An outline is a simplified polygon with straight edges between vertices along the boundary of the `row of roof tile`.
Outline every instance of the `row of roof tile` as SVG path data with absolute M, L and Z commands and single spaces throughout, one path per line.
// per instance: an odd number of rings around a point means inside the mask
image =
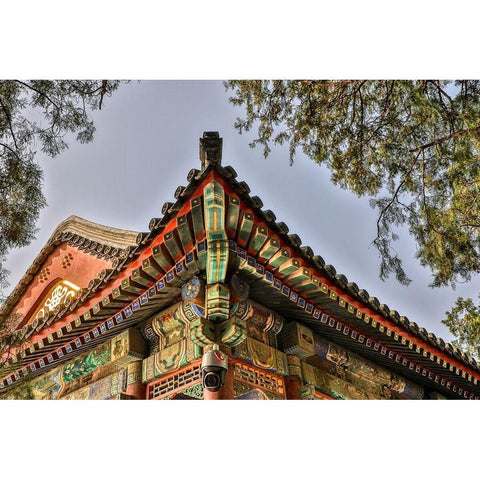
M 176 202 L 166 202 L 162 208 L 162 217 L 152 218 L 149 223 L 149 232 L 128 232 L 135 235 L 135 241 L 129 236 L 130 244 L 122 248 L 99 242 L 71 231 L 54 233 L 10 296 L 0 310 L 0 315 L 8 315 L 35 275 L 48 255 L 59 244 L 65 241 L 77 248 L 104 258 L 113 258 L 112 268 L 102 271 L 98 279 L 92 279 L 87 288 L 81 291 L 71 304 L 49 316 L 42 325 L 38 324 L 34 330 L 39 332 L 45 324 L 49 324 L 81 305 L 103 285 L 115 277 L 161 232 L 182 206 L 185 199 L 191 195 L 200 181 L 214 168 L 224 178 L 225 178 L 245 203 L 249 207 L 294 251 L 320 274 L 364 305 L 370 308 L 395 324 L 475 370 L 480 371 L 478 364 L 473 358 L 434 335 L 380 302 L 376 297 L 372 296 L 364 289 L 360 289 L 355 282 L 349 282 L 345 275 L 337 273 L 333 265 L 328 265 L 320 255 L 315 255 L 311 247 L 302 245 L 301 238 L 296 234 L 289 234 L 289 227 L 283 222 L 276 222 L 276 215 L 270 210 L 262 210 L 264 202 L 257 196 L 250 196 L 251 189 L 245 181 L 236 181 L 237 173 L 231 166 L 222 167 L 218 162 L 210 163 L 205 160 L 203 170 L 191 169 L 187 176 L 188 186 L 178 186 L 174 195 Z

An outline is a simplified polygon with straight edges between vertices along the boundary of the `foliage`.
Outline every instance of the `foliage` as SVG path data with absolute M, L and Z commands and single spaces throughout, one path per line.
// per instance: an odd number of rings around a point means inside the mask
M 54 157 L 68 147 L 65 137 L 70 133 L 76 133 L 76 139 L 83 143 L 92 141 L 95 130 L 93 122 L 89 117 L 88 111 L 101 108 L 104 97 L 112 94 L 118 87 L 120 81 L 80 81 L 66 80 L 62 81 L 42 80 L 28 81 L 10 80 L 0 82 L 0 288 L 5 287 L 7 283 L 7 273 L 3 267 L 7 252 L 12 248 L 28 245 L 35 235 L 35 225 L 41 209 L 47 204 L 42 191 L 42 169 L 35 160 L 35 150 L 38 146 L 48 156 Z
M 12 314 L 6 319 L 0 321 L 0 352 L 3 354 L 0 358 L 0 378 L 20 368 L 20 362 L 17 360 L 10 362 L 13 356 L 15 349 L 21 345 L 23 345 L 28 348 L 30 344 L 24 341 L 22 336 L 16 329 L 18 322 L 22 319 L 16 314 Z M 8 397 L 18 399 L 28 399 L 33 398 L 33 394 L 29 378 L 24 377 L 21 382 L 19 382 L 12 388 L 5 392 L 0 393 L 0 399 Z
M 460 296 L 456 302 L 455 306 L 448 312 L 446 312 L 447 318 L 442 321 L 456 338 L 452 343 L 470 355 L 480 359 L 480 304 L 475 305 L 472 299 L 464 299 Z
M 94 124 L 89 115 L 90 110 L 101 109 L 104 98 L 111 95 L 119 86 L 119 81 L 36 80 L 32 81 L 6 80 L 0 82 L 0 306 L 4 298 L 1 289 L 7 286 L 8 271 L 3 267 L 9 249 L 28 245 L 34 237 L 36 231 L 35 226 L 41 210 L 46 204 L 45 198 L 42 192 L 42 169 L 35 160 L 36 149 L 40 148 L 43 153 L 53 158 L 69 147 L 66 140 L 68 134 L 76 134 L 77 141 L 84 143 L 92 141 L 95 130 Z M 16 324 L 11 317 L 0 322 L 0 351 L 7 356 L 0 359 L 0 377 L 4 374 L 6 360 L 14 348 L 21 341 L 14 334 Z M 30 394 L 28 385 L 24 382 L 20 385 L 17 397 L 28 398 Z
M 377 211 L 377 235 L 373 242 L 378 250 L 380 258 L 380 275 L 383 280 L 392 273 L 404 285 L 410 281 L 392 244 L 398 237 L 398 227 L 407 226 L 417 245 L 416 254 L 422 265 L 429 267 L 433 273 L 432 286 L 455 286 L 457 282 L 470 281 L 480 270 L 480 82 L 471 80 L 459 81 L 427 80 L 343 81 L 278 80 L 274 81 L 225 81 L 225 88 L 232 91 L 231 103 L 246 108 L 246 118 L 237 120 L 235 125 L 240 133 L 256 128 L 256 137 L 251 146 L 262 145 L 265 157 L 269 154 L 272 144 L 289 144 L 291 163 L 298 148 L 311 159 L 329 169 L 332 183 L 361 196 L 371 195 L 371 204 Z

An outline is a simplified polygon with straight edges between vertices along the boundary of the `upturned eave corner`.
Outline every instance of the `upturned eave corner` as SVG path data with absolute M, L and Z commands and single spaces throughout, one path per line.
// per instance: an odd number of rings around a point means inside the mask
M 42 262 L 58 247 L 68 245 L 62 268 L 69 269 L 72 259 L 67 253 L 77 252 L 92 261 L 95 257 L 110 259 L 97 276 L 85 273 L 84 284 L 63 303 L 61 297 L 44 298 L 55 310 L 34 316 L 36 321 L 24 325 L 27 343 L 13 353 L 7 376 L 0 382 L 0 389 L 7 389 L 24 378 L 32 381 L 39 398 L 100 398 L 134 398 L 162 399 L 173 398 L 316 398 L 479 398 L 479 368 L 449 350 L 447 344 L 424 332 L 335 271 L 282 222 L 277 222 L 273 212 L 264 209 L 260 197 L 251 195 L 247 183 L 237 180 L 234 168 L 221 166 L 223 141 L 217 132 L 205 132 L 199 143 L 200 169 L 192 168 L 187 176 L 188 184 L 175 189 L 175 201 L 164 203 L 160 217 L 152 218 L 147 232 L 126 232 L 101 226 L 91 227 L 71 216 L 54 235 Z M 229 365 L 221 392 L 208 392 L 202 384 L 203 360 L 210 352 L 217 352 Z M 51 294 L 57 285 L 45 283 L 45 287 Z M 91 238 L 85 237 L 86 227 Z

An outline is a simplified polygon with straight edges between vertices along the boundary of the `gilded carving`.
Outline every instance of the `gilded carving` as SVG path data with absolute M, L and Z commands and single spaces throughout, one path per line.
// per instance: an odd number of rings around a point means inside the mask
M 58 307 L 64 305 L 68 298 L 74 299 L 76 295 L 80 290 L 80 287 L 66 280 L 61 280 L 52 287 L 39 307 L 31 318 L 34 321 L 46 316 L 49 313 L 54 311 Z
M 257 341 L 251 338 L 247 338 L 246 343 L 248 350 L 255 365 L 267 369 L 276 369 L 276 357 L 275 350 L 267 345 L 259 341 Z

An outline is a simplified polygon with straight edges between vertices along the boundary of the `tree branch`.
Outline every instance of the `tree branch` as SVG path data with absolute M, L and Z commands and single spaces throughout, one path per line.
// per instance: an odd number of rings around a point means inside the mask
M 18 147 L 15 134 L 14 135 L 13 127 L 11 122 L 11 118 L 10 114 L 8 110 L 4 104 L 0 96 L 0 104 L 7 118 L 9 124 L 9 128 L 15 145 L 15 147 L 18 151 Z
M 397 198 L 401 188 L 406 182 L 408 177 L 412 171 L 419 158 L 420 154 L 417 154 L 414 158 L 408 170 L 399 184 L 394 193 L 390 201 L 385 208 L 382 209 L 379 216 L 377 220 L 377 236 L 374 241 L 375 245 L 380 237 L 380 232 L 381 228 L 380 225 L 382 218 L 386 213 Z
M 421 146 L 414 149 L 409 150 L 409 153 L 415 153 L 426 149 L 430 147 L 438 145 L 444 142 L 457 137 L 467 134 L 480 131 L 480 126 L 468 129 L 460 130 L 451 134 L 424 145 Z
M 105 93 L 106 95 L 107 87 L 107 80 L 103 80 L 102 82 L 101 89 L 101 95 L 99 105 L 99 110 L 101 110 L 103 100 Z
M 17 158 L 17 159 L 21 160 L 21 159 L 17 152 L 14 150 L 8 145 L 1 142 L 0 141 L 0 146 L 2 146 L 12 152 Z
M 58 109 L 60 109 L 58 105 L 45 93 L 26 83 L 19 80 L 14 80 L 18 83 L 34 91 L 40 95 L 44 97 Z

